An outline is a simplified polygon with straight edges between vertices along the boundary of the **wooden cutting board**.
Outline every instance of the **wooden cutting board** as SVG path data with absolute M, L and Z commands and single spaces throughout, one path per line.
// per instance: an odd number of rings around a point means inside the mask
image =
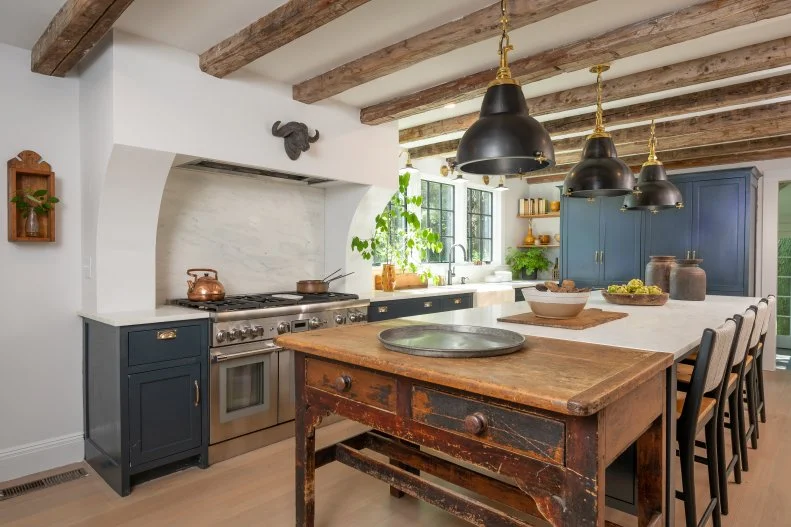
M 628 313 L 605 311 L 598 308 L 590 308 L 584 310 L 576 317 L 569 319 L 555 319 L 538 317 L 532 312 L 525 313 L 498 318 L 498 321 L 502 322 L 524 324 L 567 329 L 580 330 L 586 329 L 629 316 Z

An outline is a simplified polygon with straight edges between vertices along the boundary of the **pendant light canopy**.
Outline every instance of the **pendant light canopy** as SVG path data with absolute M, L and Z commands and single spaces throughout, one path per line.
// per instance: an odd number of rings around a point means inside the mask
M 507 58 L 508 52 L 513 50 L 508 33 L 507 0 L 500 0 L 502 33 L 499 45 L 500 65 L 495 79 L 489 85 L 483 100 L 479 118 L 465 133 L 461 139 L 456 154 L 459 171 L 481 175 L 499 175 L 507 177 L 517 177 L 522 174 L 554 166 L 554 149 L 549 134 L 539 122 L 529 115 L 525 97 L 517 80 L 512 78 Z
M 506 187 L 504 182 L 505 178 L 504 176 L 500 176 L 500 181 L 496 188 L 493 190 L 501 192 L 506 191 L 509 189 Z
M 618 157 L 614 142 L 610 134 L 605 130 L 603 117 L 602 100 L 602 72 L 609 70 L 609 65 L 598 65 L 589 70 L 597 75 L 597 103 L 595 127 L 592 134 L 587 137 L 580 162 L 574 166 L 565 178 L 563 191 L 566 196 L 577 198 L 588 198 L 602 196 L 622 196 L 633 192 L 635 184 L 635 178 L 630 168 Z
M 412 165 L 409 150 L 405 150 L 401 153 L 406 152 L 407 158 L 405 166 L 399 170 L 399 175 L 403 175 L 403 174 L 408 172 L 412 176 L 419 176 L 421 172 Z
M 637 190 L 633 194 L 626 196 L 622 210 L 649 210 L 656 214 L 659 210 L 673 208 L 683 208 L 683 199 L 679 190 L 668 178 L 664 165 L 657 157 L 656 152 L 657 139 L 655 133 L 655 124 L 652 119 L 648 160 L 642 165 L 637 184 Z

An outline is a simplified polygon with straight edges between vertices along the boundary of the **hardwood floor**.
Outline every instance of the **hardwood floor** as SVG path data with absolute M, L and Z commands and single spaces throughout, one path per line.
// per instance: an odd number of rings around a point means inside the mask
M 94 473 L 83 479 L 38 491 L 0 503 L 0 525 L 10 527 L 37 526 L 191 526 L 227 525 L 238 526 L 256 525 L 275 527 L 294 525 L 294 441 L 285 441 L 213 466 L 206 470 L 192 468 L 136 486 L 129 497 L 121 499 Z M 791 371 L 766 373 L 768 422 L 762 426 L 758 451 L 749 450 L 751 471 L 744 474 L 743 485 L 730 484 L 731 515 L 722 518 L 725 527 L 786 525 L 791 515 L 791 449 L 786 448 L 791 431 L 791 403 Z M 418 525 L 437 527 L 461 527 L 469 525 L 433 507 L 408 497 L 398 500 L 390 497 L 387 485 L 339 464 L 335 463 L 319 469 L 317 480 L 317 527 L 400 527 Z M 343 422 L 319 430 L 319 446 L 359 431 L 359 425 Z M 701 464 L 697 468 L 698 500 L 702 507 L 708 491 L 705 469 Z M 632 517 L 611 511 L 610 519 L 626 527 L 637 524 Z M 676 525 L 683 525 L 682 503 L 677 500 Z M 36 478 L 25 478 L 12 484 Z

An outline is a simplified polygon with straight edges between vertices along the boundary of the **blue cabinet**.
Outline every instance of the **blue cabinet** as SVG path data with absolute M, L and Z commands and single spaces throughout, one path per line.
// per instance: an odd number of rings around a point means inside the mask
M 641 263 L 646 264 L 651 256 L 674 256 L 678 259 L 686 258 L 688 253 L 692 251 L 692 183 L 675 181 L 674 182 L 681 192 L 685 208 L 664 210 L 654 214 L 646 213 L 645 229 L 643 238 L 644 246 L 644 256 Z
M 572 279 L 581 287 L 602 287 L 610 283 L 626 281 L 640 275 L 640 246 L 642 215 L 621 212 L 623 198 L 599 198 L 591 201 L 575 198 L 563 198 L 561 221 L 561 271 L 564 279 Z

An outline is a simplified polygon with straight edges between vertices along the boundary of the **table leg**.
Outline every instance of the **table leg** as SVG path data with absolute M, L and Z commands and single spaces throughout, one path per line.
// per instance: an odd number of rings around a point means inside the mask
M 303 353 L 295 353 L 295 360 L 296 382 L 295 387 L 296 413 L 295 417 L 296 433 L 296 527 L 314 527 L 315 504 L 315 423 L 305 398 L 305 362 Z
M 588 417 L 580 417 L 569 421 L 567 425 L 566 464 L 568 470 L 563 497 L 564 506 L 562 514 L 551 518 L 547 516 L 548 521 L 555 526 L 594 527 L 605 527 L 605 486 L 604 437 L 599 414 Z M 551 504 L 556 506 L 558 500 L 554 499 Z
M 653 517 L 662 513 L 665 487 L 664 466 L 665 447 L 664 449 L 665 433 L 664 427 L 665 421 L 664 416 L 660 416 L 642 436 L 637 440 L 637 452 L 638 516 L 638 527 L 645 527 L 649 525 Z
M 675 481 L 674 477 L 676 434 L 677 379 L 677 363 L 666 369 L 666 394 L 665 417 L 665 442 L 664 449 L 665 453 L 664 502 L 664 526 L 669 527 L 674 527 L 675 509 Z

